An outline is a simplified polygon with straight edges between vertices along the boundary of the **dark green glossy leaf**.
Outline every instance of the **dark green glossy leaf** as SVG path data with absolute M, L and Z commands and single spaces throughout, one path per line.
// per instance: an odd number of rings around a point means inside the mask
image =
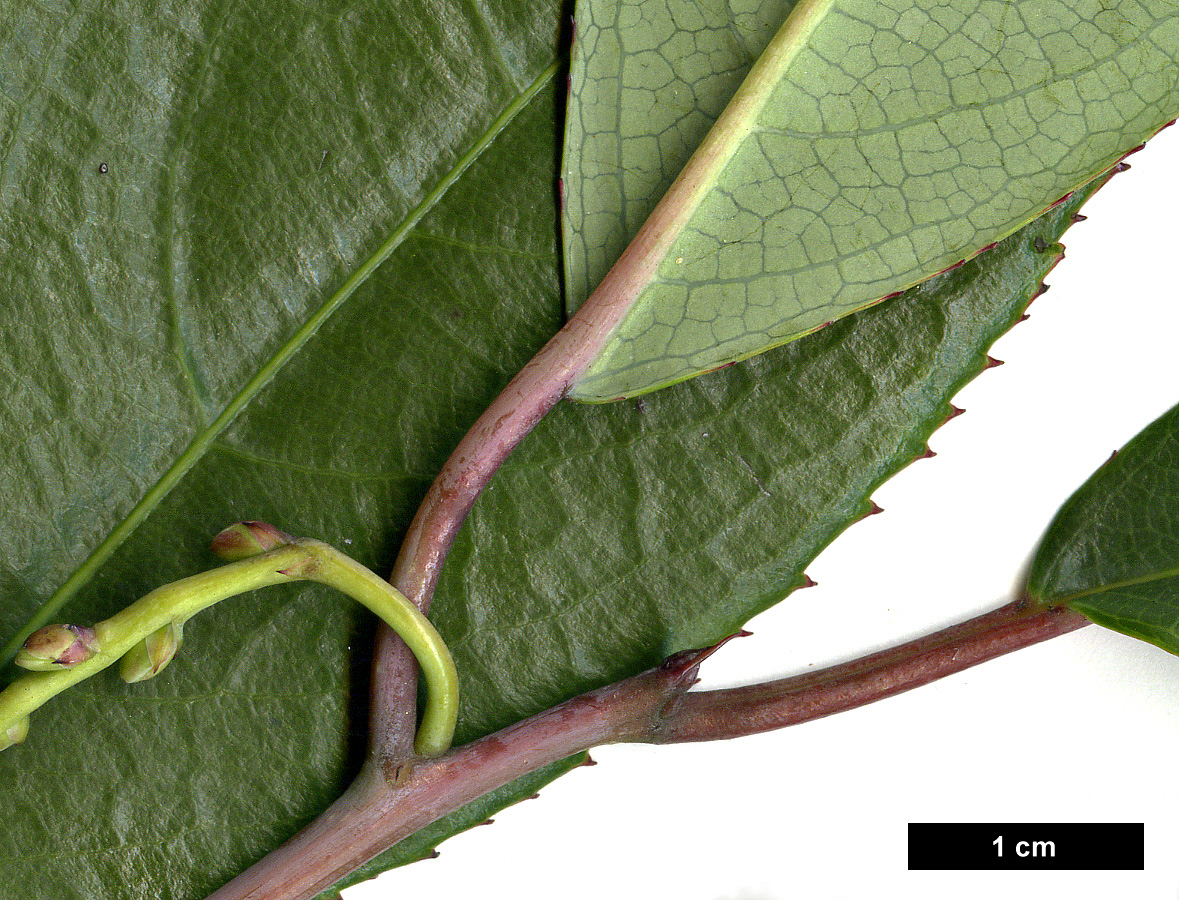
M 209 567 L 206 541 L 225 524 L 252 515 L 334 543 L 376 569 L 387 569 L 424 488 L 469 422 L 559 324 L 554 53 L 556 8 L 521 2 L 389 9 L 386 4 L 182 4 L 152 12 L 129 0 L 74 9 L 20 3 L 0 26 L 4 140 L 0 144 L 0 370 L 10 389 L 1 402 L 0 628 L 9 637 L 32 619 L 98 620 L 160 583 Z M 465 693 L 459 737 L 465 741 L 584 689 L 638 670 L 673 649 L 712 642 L 798 584 L 805 561 L 865 509 L 871 488 L 920 453 L 954 391 L 983 366 L 983 349 L 1010 324 L 1057 254 L 1051 246 L 1074 207 L 1069 204 L 980 260 L 798 344 L 633 405 L 561 408 L 524 444 L 477 507 L 444 574 L 434 618 L 455 650 Z M 132 687 L 99 677 L 41 709 L 26 743 L 0 755 L 0 895 L 42 900 L 198 899 L 287 837 L 335 797 L 356 769 L 363 739 L 370 619 L 323 590 L 276 588 L 218 606 L 189 625 L 184 650 L 160 678 Z M 376 861 L 371 871 L 416 858 L 430 845 L 536 786 L 543 772 Z M 331 299 L 390 234 L 397 244 L 380 269 L 338 305 Z
M 1179 653 L 1179 407 L 1174 407 L 1141 432 L 1113 456 L 1065 503 L 1047 530 L 1029 571 L 1027 593 L 1038 602 L 1067 605 L 1099 624 L 1156 644 L 1173 653 Z
M 470 712 L 513 709 L 512 714 L 478 720 L 478 731 L 491 730 L 578 692 L 648 667 L 672 652 L 713 643 L 805 581 L 803 567 L 838 533 L 868 512 L 874 487 L 926 451 L 927 436 L 951 413 L 947 400 L 986 365 L 985 348 L 1014 322 L 1059 251 L 1054 241 L 1082 200 L 1078 196 L 985 256 L 888 302 L 770 354 L 630 403 L 602 406 L 561 405 L 521 446 L 479 501 L 446 566 L 432 615 L 465 662 L 459 664 Z
M 7 642 L 31 619 L 98 620 L 158 584 L 214 564 L 203 547 L 221 525 L 254 513 L 335 542 L 373 565 L 386 568 L 420 494 L 470 419 L 559 322 L 555 259 L 553 63 L 560 12 L 551 2 L 423 3 L 396 9 L 383 2 L 238 4 L 193 1 L 161 8 L 149 3 L 9 4 L 0 18 L 0 339 L 3 525 L 0 529 L 0 630 Z M 362 741 L 370 620 L 323 592 L 278 590 L 229 605 L 191 623 L 184 651 L 165 676 L 136 690 L 101 677 L 36 714 L 34 738 L 1 759 L 0 897 L 202 897 L 319 812 L 348 782 Z M 387 265 L 321 327 L 335 296 L 390 234 L 398 242 Z M 283 387 L 267 387 L 268 369 L 286 356 Z M 227 433 L 218 422 L 248 407 Z

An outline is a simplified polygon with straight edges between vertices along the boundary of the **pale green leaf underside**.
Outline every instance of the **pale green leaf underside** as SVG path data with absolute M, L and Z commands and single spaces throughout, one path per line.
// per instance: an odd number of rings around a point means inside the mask
M 1056 200 L 1091 179 L 1179 113 L 1179 15 L 1169 0 L 968 2 L 828 0 L 798 11 L 815 19 L 807 41 L 781 47 L 784 74 L 732 147 L 732 156 L 602 352 L 571 392 L 580 400 L 603 400 L 639 394 L 784 343 L 957 263 L 1018 228 Z M 769 38 L 767 3 L 733 14 L 723 2 L 701 5 L 688 17 L 671 2 L 583 0 L 578 7 L 564 172 L 566 285 L 570 308 L 578 307 L 638 227 L 763 42 Z M 731 75 L 715 76 L 717 55 L 731 63 Z

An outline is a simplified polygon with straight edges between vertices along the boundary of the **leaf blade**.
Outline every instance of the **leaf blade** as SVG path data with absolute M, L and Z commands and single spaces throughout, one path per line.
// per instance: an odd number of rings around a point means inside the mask
M 552 330 L 556 317 L 551 208 L 504 204 L 494 188 L 544 195 L 553 173 L 552 104 L 543 74 L 555 57 L 555 13 L 547 3 L 421 4 L 411 12 L 376 3 L 250 5 L 195 2 L 126 16 L 102 2 L 71 11 L 34 4 L 5 13 L 1 70 L 6 104 L 14 83 L 43 91 L 27 97 L 26 131 L 14 134 L 6 117 L 0 278 L 5 291 L 0 367 L 19 389 L 3 397 L 5 506 L 0 584 L 5 639 L 98 547 L 252 376 L 447 173 L 531 84 L 543 89 L 519 113 L 530 120 L 522 140 L 516 118 L 469 167 L 393 255 L 377 287 L 367 281 L 280 369 L 300 371 L 275 401 L 274 382 L 262 388 L 90 578 L 61 612 L 92 622 L 164 581 L 208 567 L 208 530 L 267 508 L 286 524 L 310 524 L 273 495 L 324 499 L 315 482 L 356 476 L 378 516 L 346 491 L 339 505 L 359 528 L 305 530 L 368 549 L 367 562 L 387 568 L 397 535 L 470 410 Z M 194 625 L 177 670 L 141 693 L 100 681 L 40 711 L 40 739 L 5 761 L 5 855 L 0 892 L 94 896 L 204 896 L 315 815 L 340 792 L 354 767 L 364 709 L 348 703 L 363 675 L 370 621 L 315 594 L 279 593 L 254 597 Z M 490 314 L 507 347 L 481 333 L 468 339 L 453 288 L 432 291 L 426 317 L 406 288 L 431 245 L 470 237 L 482 245 L 489 296 L 512 296 L 524 309 Z M 370 389 L 375 363 L 394 386 L 414 367 L 424 388 L 417 399 L 375 390 L 374 414 L 391 421 L 391 459 L 365 441 L 322 453 L 343 430 L 332 404 L 352 387 L 332 379 L 363 356 L 349 377 Z M 23 34 L 59 36 L 58 52 L 31 59 L 46 68 L 22 80 Z M 322 340 L 337 316 L 350 317 L 353 336 L 383 322 L 387 347 L 344 336 L 326 349 Z M 60 134 L 89 116 L 102 125 L 97 141 L 61 141 Z M 457 193 L 479 210 L 480 228 L 468 230 L 451 206 Z M 160 87 L 166 114 L 144 109 L 143 86 Z M 164 31 L 183 51 L 171 56 L 155 44 Z M 43 157 L 30 173 L 17 166 L 22 152 Z M 471 53 L 496 32 L 501 40 L 484 56 Z M 411 439 L 395 432 L 410 421 L 423 426 Z M 482 96 L 477 76 L 490 66 L 495 72 Z M 57 726 L 73 735 L 68 747 L 53 740 Z M 470 345 L 461 360 L 447 341 Z M 450 366 L 435 371 L 442 347 Z
M 934 301 L 929 286 L 852 328 L 853 320 L 821 336 L 665 394 L 640 413 L 631 406 L 565 406 L 525 444 L 478 506 L 443 576 L 434 617 L 458 658 L 466 692 L 460 739 L 467 740 L 587 686 L 625 674 L 677 645 L 706 641 L 782 595 L 803 560 L 864 511 L 864 493 L 922 451 L 924 438 L 945 416 L 947 396 L 986 365 L 982 348 L 1013 321 L 1059 253 L 1049 244 L 1072 210 L 1061 209 L 1045 231 L 1007 247 L 1007 275 L 967 268 L 946 278 L 959 299 Z M 122 898 L 148 887 L 169 898 L 197 898 L 283 839 L 337 794 L 350 772 L 348 748 L 364 741 L 352 731 L 364 712 L 346 699 L 364 695 L 368 622 L 311 590 L 258 594 L 186 628 L 186 652 L 134 699 L 118 684 L 89 684 L 79 706 L 46 706 L 18 755 L 0 754 L 0 779 L 20 789 L 5 794 L 2 885 L 23 889 L 36 871 L 50 898 L 77 885 L 79 860 L 88 896 Z M 331 432 L 331 454 L 305 439 L 341 418 L 338 411 L 301 407 L 308 416 L 291 418 L 292 404 L 321 364 L 319 356 L 294 362 L 118 552 L 74 603 L 80 616 L 112 611 L 171 572 L 188 573 L 204 566 L 201 539 L 241 508 L 331 540 L 378 569 L 386 565 L 426 479 L 403 481 L 414 468 L 366 456 L 366 447 L 395 445 L 402 417 L 413 433 L 429 432 L 432 415 L 471 392 L 471 381 L 431 386 L 429 361 L 447 341 L 404 349 L 405 318 L 394 320 L 382 341 L 410 356 L 394 361 L 370 328 L 388 290 L 425 294 L 436 307 L 452 289 L 443 260 L 471 252 L 472 241 L 440 242 L 423 235 L 417 253 L 379 278 L 314 339 L 335 346 L 369 322 L 365 344 L 337 357 L 326 381 L 350 384 L 377 363 L 380 378 L 403 369 L 421 372 L 415 407 L 390 418 L 383 397 L 357 393 L 343 421 L 356 429 Z M 696 531 L 678 534 L 650 514 L 631 522 L 614 484 L 601 484 L 585 452 L 625 454 L 635 417 L 655 420 L 640 433 L 645 484 L 655 488 L 670 468 L 664 453 L 715 456 L 714 429 L 754 428 L 747 412 L 761 407 L 756 441 L 740 441 L 755 476 L 734 455 L 709 477 L 716 499 L 728 498 L 712 518 L 681 514 L 698 490 L 697 479 L 679 479 L 662 493 L 672 519 L 697 519 Z M 640 540 L 667 561 L 631 580 L 615 581 L 617 555 L 551 555 L 589 537 L 609 539 L 613 547 Z M 549 505 L 532 474 L 560 456 L 556 482 L 578 497 L 552 549 L 550 524 L 523 514 Z M 828 504 L 848 471 L 818 461 L 835 438 L 863 472 L 822 524 L 799 528 L 805 510 Z M 557 322 L 556 247 L 548 255 L 548 290 L 534 295 L 526 331 L 538 345 Z M 506 175 L 490 164 L 451 201 L 459 211 L 484 192 L 498 203 Z M 475 348 L 477 358 L 491 357 L 506 380 L 521 351 L 522 331 L 491 326 L 513 354 Z M 794 518 L 789 558 L 748 546 Z M 479 413 L 479 399 L 427 441 L 442 455 L 463 422 Z M 788 398 L 798 375 L 808 389 L 785 409 L 742 396 L 754 390 Z M 859 366 L 881 367 L 895 393 L 846 376 Z M 650 599 L 669 585 L 690 589 L 681 611 Z M 681 570 L 700 534 L 717 533 L 706 559 Z M 420 846 L 395 849 L 375 864 L 380 869 L 418 858 Z M 846 427 L 869 404 L 888 400 L 862 431 Z M 764 497 L 754 479 L 778 488 L 790 483 L 791 504 Z M 49 861 L 28 851 L 40 829 L 52 834 Z M 733 601 L 711 608 L 719 577 L 735 587 Z M 865 452 L 871 422 L 890 425 L 876 450 Z M 761 441 L 780 445 L 789 422 L 786 453 L 748 453 Z M 715 567 L 726 555 L 741 574 L 731 581 Z M 717 526 L 732 510 L 744 510 L 726 536 Z M 902 334 L 922 334 L 921 348 L 900 349 Z M 615 514 L 632 533 L 610 539 Z M 481 220 L 466 213 L 452 227 L 469 228 Z M 575 579 L 568 560 L 592 567 Z M 425 281 L 397 286 L 416 269 Z M 585 594 L 607 611 L 590 615 Z M 293 673 L 308 689 L 291 695 Z M 547 170 L 538 165 L 531 177 L 543 185 Z M 426 246 L 439 254 L 423 265 Z M 713 573 L 693 587 L 694 573 Z M 531 127 L 547 129 L 544 114 Z
M 1173 653 L 1179 653 L 1179 527 L 1174 514 L 1179 493 L 1179 406 L 1165 413 L 1124 446 L 1066 501 L 1048 528 L 1029 569 L 1027 593 L 1037 603 L 1067 605 L 1097 623 L 1153 643 Z
M 320 328 L 63 610 L 72 619 L 93 622 L 162 582 L 207 567 L 204 544 L 226 522 L 255 515 L 336 543 L 378 570 L 387 568 L 418 499 L 443 458 L 485 404 L 560 323 L 552 197 L 554 98 L 542 95 L 509 126 L 375 275 Z M 28 743 L 0 757 L 5 828 L 0 838 L 0 893 L 25 896 L 31 883 L 50 896 L 198 898 L 287 837 L 337 795 L 356 765 L 371 622 L 319 592 L 274 590 L 213 611 L 186 630 L 186 649 L 163 677 L 134 690 L 102 680 L 41 710 Z M 801 557 L 861 511 L 861 496 L 846 497 L 823 527 L 802 533 L 788 559 L 744 560 L 733 603 L 711 611 L 702 594 L 690 593 L 680 613 L 651 592 L 655 584 L 684 587 L 690 535 L 669 546 L 667 525 L 647 506 L 638 531 L 615 539 L 600 520 L 605 510 L 630 523 L 625 498 L 594 487 L 594 467 L 577 466 L 585 450 L 612 436 L 623 468 L 634 409 L 567 408 L 533 442 L 480 509 L 447 575 L 448 641 L 463 647 L 468 693 L 463 725 L 468 738 L 581 688 L 641 665 L 670 644 L 705 640 L 790 587 Z M 716 453 L 702 433 L 763 376 L 787 396 L 790 365 L 801 363 L 808 394 L 794 399 L 799 421 L 819 420 L 778 453 L 748 457 L 755 469 L 792 470 L 839 437 L 866 396 L 864 370 L 882 367 L 891 383 L 908 383 L 886 446 L 875 454 L 856 491 L 920 453 L 922 436 L 945 414 L 941 399 L 982 364 L 981 347 L 1008 322 L 1057 255 L 1039 253 L 1030 238 L 1016 247 L 1014 273 L 999 279 L 1010 296 L 989 301 L 974 288 L 944 317 L 922 292 L 869 338 L 852 341 L 836 330 L 815 343 L 834 364 L 792 356 L 742 366 L 647 409 L 664 423 L 645 437 L 644 486 L 651 501 L 669 465 L 658 454 L 657 430 L 676 439 L 689 459 Z M 18 622 L 31 611 L 29 584 L 53 584 L 97 532 L 142 494 L 132 477 L 82 499 L 56 491 L 26 520 L 7 518 L 4 539 L 21 553 L 3 557 L 4 621 Z M 579 578 L 538 577 L 543 554 L 520 556 L 522 541 L 542 546 L 552 536 L 518 512 L 547 499 L 530 474 L 554 447 L 563 460 L 561 484 L 580 495 L 594 534 L 615 547 L 648 540 L 665 558 L 644 588 L 642 622 L 625 579 L 614 585 L 613 556 Z M 172 461 L 187 443 L 168 443 L 170 427 L 210 420 L 205 410 L 231 394 L 252 325 L 222 319 L 228 373 L 201 364 L 202 338 L 186 336 L 193 387 L 177 373 L 175 393 L 193 399 L 179 414 L 143 399 L 113 412 L 98 434 L 104 447 L 133 448 L 140 428 L 145 454 Z M 771 534 L 746 497 L 766 498 L 736 457 L 725 459 L 725 486 L 713 480 L 739 528 L 690 568 L 716 579 L 718 561 L 742 564 L 742 537 Z M 225 122 L 203 121 L 212 155 L 233 131 L 249 137 L 251 155 L 214 158 L 258 174 L 307 149 L 289 134 L 272 149 L 258 141 L 249 91 L 235 100 L 215 91 Z M 260 277 L 261 261 L 238 273 L 233 255 L 205 250 L 179 253 L 197 284 Z M 153 371 L 151 346 L 120 360 L 117 341 L 90 342 L 93 372 L 106 352 L 127 367 Z M 263 31 L 252 18 L 241 23 L 223 64 L 234 71 Z M 259 185 L 235 183 L 228 170 L 214 194 L 248 212 Z M 250 59 L 269 78 L 285 64 L 286 32 Z M 244 256 L 261 256 L 240 221 L 224 221 L 222 239 Z M 517 622 L 562 618 L 546 643 L 529 647 Z M 254 337 L 270 348 L 289 314 L 269 305 Z M 698 478 L 662 488 L 670 509 L 689 510 Z M 67 530 L 61 554 L 44 530 L 77 515 L 80 506 L 96 520 Z M 778 440 L 778 411 L 771 402 L 762 413 L 755 445 Z M 78 471 L 100 484 L 111 457 L 94 453 Z M 916 323 L 923 347 L 897 358 L 892 351 Z M 587 537 L 578 513 L 561 528 L 565 546 Z M 6 485 L 23 478 L 21 457 L 3 456 Z M 324 218 L 343 228 L 350 216 L 321 197 Z M 685 517 L 720 538 L 724 524 L 695 512 Z M 79 378 L 78 401 L 101 396 L 102 383 Z M 400 19 L 381 29 L 381 40 L 406 40 Z M 823 503 L 839 473 L 831 470 L 810 503 Z M 594 651 L 579 669 L 567 650 L 580 644 Z M 101 259 L 115 269 L 126 247 L 114 243 Z M 68 434 L 59 451 L 65 460 L 86 435 Z M 157 270 L 157 259 L 135 259 L 139 279 Z M 1063 212 L 1040 237 L 1049 245 L 1067 217 Z M 550 678 L 521 677 L 512 667 L 544 671 L 553 660 Z M 45 419 L 64 430 L 68 413 L 51 407 Z M 599 623 L 573 589 L 598 603 L 605 625 Z M 299 159 L 313 172 L 321 161 L 317 145 Z M 53 284 L 59 297 L 75 282 L 58 270 Z M 480 692 L 478 674 L 491 666 L 500 674 Z M 923 360 L 939 364 L 940 377 L 926 384 Z M 355 54 L 383 72 L 386 56 L 365 57 L 362 43 Z M 527 28 L 514 46 L 538 52 Z M 513 7 L 521 20 L 543 17 L 543 11 Z M 211 211 L 202 242 L 215 244 Z M 409 861 L 394 850 L 379 866 Z M 301 266 L 318 253 L 291 250 Z M 284 239 L 297 246 L 305 235 L 297 228 Z M 941 332 L 951 318 L 971 326 Z M 505 498 L 523 484 L 519 505 Z M 259 305 L 241 304 L 247 321 Z M 347 95 L 345 76 L 330 82 Z
M 0 651 L 0 663 L 10 660 L 31 632 L 49 621 L 73 596 L 199 460 L 207 453 L 222 433 L 276 375 L 305 345 L 334 312 L 352 296 L 404 241 L 407 236 L 514 118 L 553 80 L 558 66 L 554 61 L 493 120 L 482 135 L 455 163 L 393 230 L 374 252 L 297 328 L 257 370 L 209 424 L 195 434 L 192 441 L 109 534 L 70 575 L 27 623 Z M 186 380 L 192 379 L 186 365 Z
M 681 212 L 676 240 L 634 269 L 641 286 L 625 289 L 629 311 L 572 391 L 576 399 L 600 401 L 643 393 L 790 340 L 954 265 L 1025 224 L 1054 202 L 1109 167 L 1177 114 L 1174 10 L 1162 2 L 1145 11 L 1135 3 L 1098 20 L 1112 31 L 1077 39 L 1071 31 L 1094 29 L 1052 0 L 1025 0 L 1007 13 L 1004 5 L 971 5 L 949 26 L 921 2 L 901 9 L 853 2 L 805 4 L 794 10 L 757 65 L 779 55 L 784 75 L 768 94 L 755 88 L 746 113 L 727 118 L 710 156 L 731 155 L 727 167 L 694 156 L 668 204 Z M 640 71 L 652 43 L 675 45 L 662 32 L 620 27 L 606 7 L 587 3 L 572 78 L 570 142 L 565 163 L 567 284 L 571 304 L 576 307 L 626 240 L 615 212 L 634 204 L 626 192 L 651 181 L 653 141 L 627 138 L 624 122 L 661 103 L 675 108 L 678 82 L 659 87 Z M 632 72 L 613 73 L 614 55 L 606 54 L 599 73 L 594 52 L 607 32 L 614 43 L 639 42 Z M 619 99 L 595 82 L 624 83 Z M 810 34 L 806 45 L 798 43 L 791 27 Z M 593 149 L 615 142 L 616 154 Z

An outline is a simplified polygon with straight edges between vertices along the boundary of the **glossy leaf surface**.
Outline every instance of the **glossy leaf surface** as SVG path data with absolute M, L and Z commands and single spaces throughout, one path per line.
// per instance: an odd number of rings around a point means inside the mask
M 1151 642 L 1173 653 L 1179 653 L 1179 406 L 1164 414 L 1115 454 L 1067 501 L 1049 527 L 1030 568 L 1027 592 L 1036 601 L 1070 606 L 1097 623 Z
M 781 344 L 943 270 L 1015 230 L 1071 190 L 1092 178 L 1179 113 L 1179 17 L 1169 0 L 1077 4 L 1050 0 L 973 2 L 816 0 L 800 3 L 778 35 L 769 40 L 790 5 L 583 0 L 578 9 L 564 170 L 566 286 L 570 308 L 579 307 L 636 232 L 754 59 L 761 55 L 735 105 L 710 136 L 710 158 L 676 189 L 677 236 L 645 270 L 625 318 L 573 390 L 578 399 L 597 401 L 639 394 Z
M 0 626 L 7 638 L 31 620 L 98 621 L 159 584 L 214 565 L 204 546 L 226 523 L 253 516 L 332 542 L 376 570 L 387 569 L 424 488 L 469 423 L 560 323 L 553 70 L 557 10 L 542 4 L 418 5 L 419 15 L 381 3 L 228 5 L 191 3 L 165 9 L 113 2 L 72 11 L 42 4 L 13 4 L 1 31 L 5 137 L 0 150 L 3 418 Z M 587 688 L 630 674 L 675 649 L 712 642 L 798 584 L 807 559 L 867 509 L 871 488 L 923 451 L 925 437 L 948 414 L 947 397 L 984 366 L 983 349 L 1011 323 L 1050 265 L 1071 206 L 974 263 L 805 341 L 634 405 L 561 408 L 522 446 L 478 505 L 444 574 L 433 617 L 455 652 L 465 695 L 458 739 L 469 740 Z M 37 712 L 26 743 L 0 754 L 0 897 L 107 900 L 200 898 L 293 833 L 342 791 L 363 747 L 371 620 L 324 589 L 279 587 L 223 604 L 186 626 L 184 649 L 158 679 L 131 687 L 104 677 L 77 687 Z M 536 788 L 552 771 L 478 804 L 375 862 L 369 872 L 420 857 L 433 843 Z M 355 292 L 338 294 L 391 234 L 392 254 Z

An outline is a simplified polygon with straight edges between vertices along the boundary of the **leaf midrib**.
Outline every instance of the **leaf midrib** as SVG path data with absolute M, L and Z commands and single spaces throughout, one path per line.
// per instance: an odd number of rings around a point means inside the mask
M 1179 577 L 1179 564 L 1172 568 L 1162 570 L 1138 577 L 1104 584 L 1046 601 L 1052 605 L 1063 605 L 1098 594 L 1171 578 Z
M 0 652 L 0 664 L 8 662 L 31 633 L 46 622 L 86 584 L 117 548 L 205 455 L 219 436 L 253 399 L 302 348 L 335 311 L 346 301 L 401 244 L 422 218 L 435 207 L 472 164 L 487 150 L 502 131 L 521 113 L 555 76 L 560 62 L 555 60 L 494 119 L 482 135 L 373 253 L 307 320 L 245 384 L 214 421 L 205 427 L 132 509 L 3 648 Z

